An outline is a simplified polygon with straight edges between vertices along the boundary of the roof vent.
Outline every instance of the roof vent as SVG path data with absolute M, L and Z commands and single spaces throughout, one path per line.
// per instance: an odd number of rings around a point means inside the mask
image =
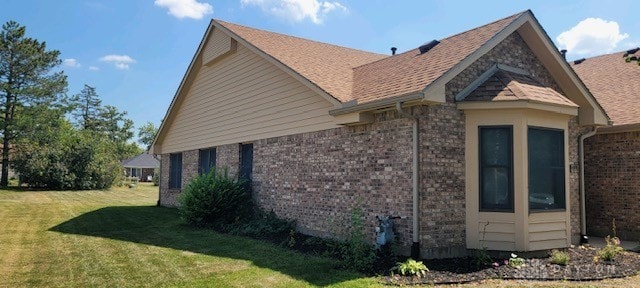
M 639 48 L 635 48 L 630 50 L 627 50 L 625 54 L 624 53 L 623 57 L 626 57 L 630 55 L 630 54 L 634 54 L 640 50 L 640 46 Z
M 391 47 L 392 55 L 395 55 L 397 50 L 397 48 L 395 47 Z
M 566 57 L 567 49 L 564 49 L 560 50 L 560 52 L 564 60 L 565 59 L 566 61 Z
M 585 58 L 582 58 L 574 61 L 574 65 L 576 65 L 580 64 L 586 60 Z
M 423 54 L 427 52 L 441 42 L 434 40 L 430 41 L 430 42 L 423 45 L 419 47 L 420 54 Z

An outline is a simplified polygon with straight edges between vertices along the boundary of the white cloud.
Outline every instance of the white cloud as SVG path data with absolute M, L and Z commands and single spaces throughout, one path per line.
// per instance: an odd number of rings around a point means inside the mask
M 90 66 L 88 69 L 92 71 L 99 71 L 100 69 L 99 67 L 95 66 Z
M 76 68 L 81 67 L 81 65 L 76 59 L 72 58 L 68 58 L 63 60 L 63 64 L 64 66 Z
M 135 63 L 136 62 L 134 59 L 127 55 L 120 55 L 110 54 L 112 55 L 107 55 L 100 58 L 99 60 L 105 62 L 113 64 L 117 69 L 126 70 L 124 69 L 129 69 L 129 64 Z
M 567 49 L 569 53 L 579 55 L 588 56 L 612 52 L 617 46 L 619 42 L 629 37 L 627 33 L 621 33 L 618 23 L 614 21 L 608 21 L 598 18 L 586 18 L 570 29 L 561 33 L 556 39 L 562 49 Z
M 155 0 L 154 4 L 159 7 L 168 8 L 168 14 L 172 15 L 180 19 L 185 18 L 200 19 L 204 17 L 204 15 L 211 14 L 213 13 L 213 8 L 211 4 L 198 2 L 197 0 Z
M 338 2 L 311 0 L 241 0 L 241 5 L 246 6 L 251 5 L 260 7 L 264 12 L 296 22 L 300 22 L 307 18 L 312 22 L 316 24 L 321 24 L 326 15 L 334 11 L 348 12 L 347 8 Z

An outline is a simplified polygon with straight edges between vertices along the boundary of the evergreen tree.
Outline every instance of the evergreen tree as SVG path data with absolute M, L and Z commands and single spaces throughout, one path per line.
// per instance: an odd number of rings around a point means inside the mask
M 67 86 L 66 77 L 62 72 L 51 71 L 61 63 L 59 59 L 60 52 L 56 50 L 47 51 L 45 43 L 25 36 L 26 28 L 13 21 L 9 21 L 3 25 L 0 34 L 0 129 L 2 140 L 2 169 L 0 177 L 0 186 L 6 187 L 8 183 L 9 156 L 11 147 L 21 136 L 21 123 L 28 123 L 30 116 L 36 116 L 38 112 L 47 111 L 46 107 L 57 107 Z
M 79 127 L 86 130 L 97 130 L 98 120 L 102 107 L 102 101 L 96 92 L 96 88 L 85 84 L 84 87 L 79 94 L 74 95 L 70 100 L 73 108 L 73 116 L 77 119 Z

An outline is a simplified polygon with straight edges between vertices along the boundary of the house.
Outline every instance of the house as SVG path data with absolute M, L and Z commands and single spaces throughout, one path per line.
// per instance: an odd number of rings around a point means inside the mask
M 609 118 L 554 45 L 531 11 L 525 11 L 467 31 L 394 55 L 381 55 L 256 29 L 217 20 L 212 20 L 173 99 L 152 146 L 152 153 L 162 155 L 159 205 L 176 206 L 176 198 L 189 179 L 213 166 L 226 167 L 250 179 L 254 199 L 259 206 L 282 217 L 296 220 L 299 231 L 317 236 L 335 236 L 336 230 L 349 224 L 350 211 L 356 207 L 363 210 L 367 231 L 374 239 L 377 215 L 401 216 L 395 223 L 400 246 L 415 257 L 433 258 L 466 255 L 469 248 L 509 251 L 534 251 L 566 247 L 580 240 L 581 216 L 579 138 L 596 127 L 608 125 Z
M 137 177 L 139 181 L 145 182 L 149 182 L 153 180 L 154 170 L 160 168 L 160 161 L 153 155 L 145 152 L 122 162 L 125 169 L 126 175 L 128 177 Z
M 585 164 L 586 222 L 586 231 L 591 235 L 603 236 L 612 235 L 612 223 L 614 219 L 618 236 L 624 239 L 640 239 L 640 179 L 640 67 L 635 63 L 626 63 L 626 56 L 640 57 L 640 48 L 571 62 L 573 68 L 610 117 L 614 125 L 595 129 L 584 142 Z

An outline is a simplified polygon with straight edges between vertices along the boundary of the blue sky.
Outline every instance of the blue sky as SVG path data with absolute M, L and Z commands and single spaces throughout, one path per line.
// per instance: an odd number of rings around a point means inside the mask
M 392 46 L 398 47 L 399 52 L 411 49 L 431 40 L 446 37 L 528 9 L 532 11 L 559 48 L 569 48 L 568 59 L 575 59 L 624 50 L 640 46 L 640 19 L 635 1 L 420 1 L 276 0 L 240 0 L 218 1 L 196 0 L 116 0 L 108 1 L 86 0 L 4 0 L 0 12 L 0 23 L 14 20 L 27 27 L 27 35 L 46 42 L 49 49 L 59 50 L 64 63 L 61 67 L 69 77 L 69 95 L 77 94 L 84 84 L 95 86 L 104 103 L 126 111 L 138 127 L 149 121 L 159 125 L 211 18 L 218 19 L 267 30 L 369 51 L 388 54 Z

